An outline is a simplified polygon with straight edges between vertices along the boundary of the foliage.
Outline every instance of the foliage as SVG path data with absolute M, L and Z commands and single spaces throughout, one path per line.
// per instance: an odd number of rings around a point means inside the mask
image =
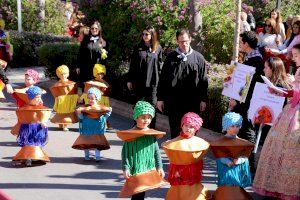
M 43 44 L 40 48 L 38 48 L 39 59 L 38 61 L 39 65 L 46 66 L 46 76 L 51 77 L 56 77 L 55 72 L 56 68 L 61 65 L 67 65 L 71 71 L 70 75 L 71 75 L 70 79 L 74 79 L 74 74 L 72 73 L 77 66 L 77 56 L 79 48 L 79 44 L 77 43 L 62 43 L 56 42 L 58 43 L 47 43 Z
M 270 16 L 269 15 L 269 14 L 272 9 L 276 8 L 276 1 L 264 0 L 248 0 L 244 1 L 245 4 L 253 7 L 254 9 L 254 17 L 255 17 L 257 21 L 263 21 Z M 281 14 L 284 22 L 287 17 L 287 16 L 291 14 L 294 15 L 299 15 L 299 13 L 300 1 L 281 0 L 280 11 L 281 9 Z
M 66 36 L 58 36 L 47 34 L 42 34 L 30 32 L 22 32 L 21 34 L 15 31 L 10 31 L 11 40 L 12 46 L 13 44 L 14 52 L 13 59 L 10 64 L 12 67 L 37 66 L 38 64 L 38 47 L 45 43 L 64 42 L 64 43 L 74 41 L 74 39 Z
M 66 24 L 66 18 L 64 15 L 64 7 L 61 1 L 53 0 L 45 0 L 45 15 L 44 28 L 41 23 L 42 21 L 38 15 L 39 11 L 39 0 L 22 0 L 22 27 L 24 31 L 37 31 L 43 33 L 50 33 L 59 34 L 64 33 L 64 29 Z M 3 17 L 6 22 L 6 29 L 18 30 L 17 24 L 18 26 L 17 19 L 17 0 L 0 0 L 0 6 L 1 4 L 0 12 L 3 16 Z

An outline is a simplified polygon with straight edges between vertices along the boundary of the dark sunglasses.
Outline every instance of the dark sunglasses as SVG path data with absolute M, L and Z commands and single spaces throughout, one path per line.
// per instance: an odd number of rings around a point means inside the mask
M 271 25 L 267 24 L 269 25 L 265 24 L 265 27 L 272 27 L 272 25 Z
M 152 34 L 149 33 L 142 33 L 143 36 L 148 36 Z

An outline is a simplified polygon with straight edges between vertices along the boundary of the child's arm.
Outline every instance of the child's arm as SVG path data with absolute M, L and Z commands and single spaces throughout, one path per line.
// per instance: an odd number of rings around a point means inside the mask
M 122 166 L 123 174 L 126 180 L 127 179 L 130 177 L 130 173 L 129 168 L 130 168 L 128 159 L 126 155 L 126 153 L 123 147 L 122 150 L 122 155 L 121 153 L 122 157 Z
M 83 114 L 81 112 L 81 108 L 80 107 L 75 110 L 77 115 L 79 119 L 83 119 Z
M 223 157 L 221 158 L 220 159 L 221 163 L 228 166 L 229 167 L 233 166 L 234 164 L 232 160 L 229 158 Z
M 162 178 L 166 175 L 165 174 L 163 170 L 162 160 L 161 158 L 160 151 L 157 141 L 155 143 L 155 151 L 154 155 L 155 159 L 155 165 L 157 170 L 159 174 Z
M 238 158 L 233 160 L 233 163 L 236 165 L 243 164 L 241 163 L 247 162 L 245 161 L 249 158 L 244 157 L 240 157 Z

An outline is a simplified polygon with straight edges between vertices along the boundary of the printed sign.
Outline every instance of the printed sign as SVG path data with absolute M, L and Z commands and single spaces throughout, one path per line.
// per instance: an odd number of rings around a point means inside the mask
M 281 112 L 282 112 L 283 104 L 284 106 L 285 97 L 277 96 L 269 92 L 268 87 L 266 84 L 261 83 L 257 82 L 254 89 L 252 97 L 250 102 L 250 106 L 248 112 L 248 119 L 250 119 L 251 120 L 253 124 L 260 124 L 273 123 Z
M 224 79 L 222 95 L 229 97 L 241 102 L 245 102 L 251 82 L 252 78 L 255 73 L 255 68 L 247 65 L 242 64 L 232 61 L 230 66 L 229 69 L 231 70 L 227 70 L 228 75 L 229 76 Z

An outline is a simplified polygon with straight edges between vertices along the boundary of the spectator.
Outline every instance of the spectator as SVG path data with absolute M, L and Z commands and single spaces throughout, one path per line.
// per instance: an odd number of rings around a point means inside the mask
M 300 199 L 300 163 L 299 154 L 300 156 L 299 112 L 300 92 L 298 88 L 287 92 L 287 94 L 279 94 L 279 95 L 292 98 L 283 110 L 272 127 L 267 137 L 262 149 L 256 173 L 253 184 L 253 190 L 261 195 L 275 198 L 276 199 Z M 292 48 L 292 55 L 297 67 L 300 67 L 300 43 Z
M 256 27 L 256 22 L 254 17 L 252 13 L 253 13 L 253 7 L 251 6 L 247 6 L 246 4 L 242 4 L 244 5 L 242 6 L 244 11 L 246 12 L 247 16 L 247 21 L 250 26 L 251 30 L 254 31 Z
M 265 25 L 262 33 L 259 33 L 258 38 L 258 44 L 261 49 L 263 49 L 264 55 L 264 57 L 268 57 L 272 55 L 268 54 L 270 53 L 264 52 L 265 47 L 268 51 L 277 52 L 275 51 L 279 52 L 279 46 L 282 45 L 282 39 L 280 35 L 278 33 L 276 29 L 276 23 L 274 19 L 270 18 L 265 21 Z
M 241 12 L 241 30 L 240 32 L 242 33 L 246 31 L 250 31 L 251 29 L 249 23 L 247 21 L 247 13 L 243 12 Z
M 262 56 L 259 52 L 257 48 L 257 38 L 255 32 L 250 31 L 240 34 L 240 51 L 245 53 L 244 61 L 243 64 L 248 65 L 254 67 L 256 71 L 252 78 L 252 80 L 248 92 L 245 103 L 240 103 L 232 99 L 230 101 L 231 111 L 239 114 L 243 117 L 243 121 L 242 126 L 239 132 L 240 137 L 254 143 L 256 142 L 256 137 L 255 133 L 254 128 L 251 121 L 249 120 L 247 115 L 254 88 L 256 82 L 262 82 L 260 75 L 264 74 L 263 73 L 263 61 Z M 252 153 L 249 158 L 250 169 L 251 173 L 255 173 L 254 160 L 254 154 Z
M 293 17 L 294 19 L 293 15 L 289 15 L 286 21 L 283 23 L 285 28 L 286 39 L 290 38 L 290 37 L 292 33 L 292 29 Z
M 282 22 L 282 19 L 280 11 L 278 9 L 274 9 L 270 12 L 269 17 L 274 19 L 276 22 L 276 29 L 279 34 L 280 34 L 283 41 L 286 39 L 285 30 L 284 26 Z
M 180 121 L 184 114 L 188 112 L 200 113 L 206 109 L 208 81 L 207 78 L 207 71 L 204 57 L 198 52 L 194 50 L 190 47 L 191 37 L 187 29 L 181 29 L 176 32 L 176 37 L 178 48 L 167 56 L 163 66 L 161 75 L 158 86 L 157 97 L 158 99 L 157 106 L 160 111 L 166 109 L 168 113 L 172 139 L 178 136 L 180 132 Z
M 133 90 L 135 94 L 136 98 L 136 102 L 140 100 L 146 101 L 152 104 L 152 105 L 156 105 L 157 99 L 156 95 L 157 93 L 157 87 L 159 79 L 159 75 L 161 70 L 162 64 L 162 49 L 159 43 L 157 33 L 153 27 L 149 26 L 143 30 L 142 34 L 142 38 L 139 44 L 135 47 L 131 58 L 130 69 L 129 69 L 127 86 L 129 90 Z M 156 117 L 154 117 L 150 125 L 151 128 L 155 128 Z
M 89 34 L 84 37 L 80 45 L 79 51 L 78 54 L 78 67 L 76 71 L 79 76 L 79 85 L 82 89 L 83 85 L 83 82 L 85 82 L 94 78 L 93 75 L 93 69 L 94 65 L 98 63 L 101 64 L 105 65 L 105 63 L 107 56 L 107 42 L 103 39 L 102 34 L 102 29 L 100 24 L 98 21 L 94 21 L 91 25 Z

